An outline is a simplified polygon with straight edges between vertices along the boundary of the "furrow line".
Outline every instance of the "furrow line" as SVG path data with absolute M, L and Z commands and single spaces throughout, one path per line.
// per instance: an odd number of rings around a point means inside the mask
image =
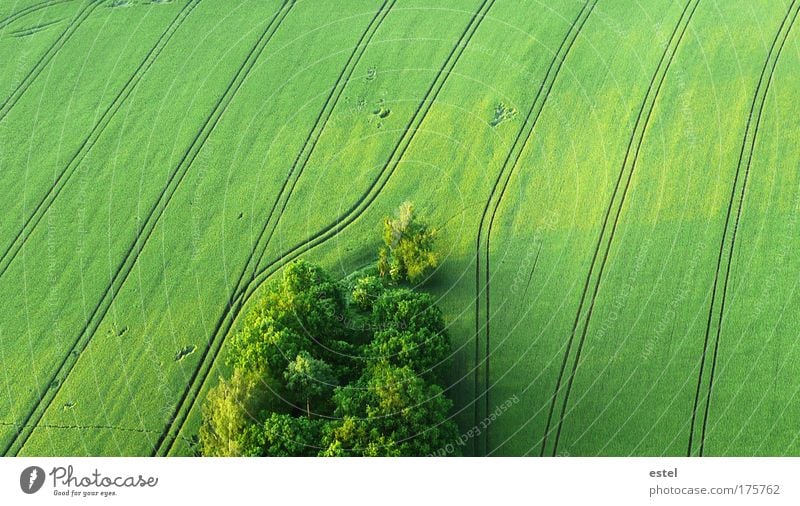
M 0 31 L 4 30 L 10 24 L 34 12 L 59 4 L 74 1 L 72 0 L 47 0 L 37 4 L 31 5 L 16 12 L 1 20 L 0 21 Z
M 475 261 L 476 265 L 475 288 L 475 371 L 474 379 L 475 413 L 475 426 L 479 426 L 480 422 L 490 412 L 490 381 L 489 370 L 491 350 L 490 335 L 490 284 L 491 280 L 490 257 L 490 239 L 496 216 L 512 176 L 517 168 L 523 153 L 530 140 L 564 62 L 582 29 L 592 12 L 598 0 L 586 2 L 571 23 L 556 52 L 540 85 L 522 126 L 518 132 L 495 180 L 481 217 L 476 239 Z M 489 436 L 487 428 L 479 439 L 476 451 L 477 455 L 485 455 L 489 450 Z M 485 313 L 482 319 L 480 299 L 482 293 L 485 298 Z M 484 242 L 485 268 L 481 269 L 481 249 Z M 485 336 L 481 346 L 482 320 Z M 481 287 L 481 273 L 485 278 Z
M 677 23 L 672 32 L 649 84 L 643 101 L 638 113 L 617 180 L 602 223 L 601 229 L 581 296 L 575 320 L 569 338 L 548 414 L 548 418 L 542 441 L 541 455 L 547 454 L 547 443 L 553 421 L 557 419 L 551 455 L 556 455 L 570 394 L 579 364 L 589 325 L 609 253 L 647 129 L 658 97 L 667 74 L 690 23 L 701 0 L 688 0 Z M 567 364 L 571 362 L 572 365 L 565 388 L 563 382 Z M 574 339 L 581 327 L 579 343 L 574 347 Z M 561 406 L 557 416 L 555 412 L 559 399 Z
M 144 59 L 122 88 L 64 167 L 58 174 L 50 187 L 37 203 L 32 212 L 24 221 L 22 226 L 15 235 L 11 242 L 0 256 L 0 278 L 4 275 L 39 223 L 71 178 L 77 168 L 101 136 L 110 122 L 133 92 L 141 80 L 156 60 L 180 26 L 201 0 L 190 0 L 168 27 L 148 53 Z
M 746 188 L 756 142 L 768 91 L 779 59 L 785 43 L 796 21 L 800 7 L 798 0 L 793 0 L 773 40 L 767 57 L 762 68 L 748 118 L 728 204 L 712 289 L 712 298 L 709 311 L 694 403 L 692 413 L 687 456 L 703 456 L 708 418 L 728 287 L 736 238 L 743 206 Z M 711 336 L 714 340 L 710 361 L 708 355 Z M 735 218 L 732 222 L 734 201 L 737 201 Z M 702 411 L 702 424 L 698 419 L 698 411 Z M 704 379 L 707 375 L 707 381 L 704 385 Z
M 397 0 L 386 0 L 380 7 L 361 36 L 336 80 L 290 169 L 269 212 L 262 228 L 241 271 L 225 306 L 225 310 L 215 325 L 211 338 L 204 349 L 196 370 L 205 372 L 193 375 L 176 407 L 175 412 L 168 423 L 155 451 L 155 455 L 166 455 L 172 448 L 179 434 L 215 360 L 219 348 L 217 344 L 223 340 L 228 329 L 224 327 L 229 313 L 234 312 L 238 313 L 238 296 L 243 289 L 248 271 L 252 271 L 248 283 L 252 282 L 259 264 L 262 260 L 278 221 L 282 215 L 298 179 L 302 174 L 331 115 L 355 69 L 373 37 L 395 4 Z M 280 210 L 276 216 L 275 211 L 281 205 Z
M 281 7 L 270 19 L 266 27 L 220 98 L 191 144 L 170 176 L 163 191 L 148 213 L 135 238 L 128 248 L 108 285 L 84 326 L 76 338 L 70 351 L 64 358 L 50 381 L 46 383 L 38 401 L 21 426 L 26 427 L 36 426 L 41 419 L 74 367 L 83 351 L 88 345 L 134 266 L 139 254 L 146 244 L 174 194 L 205 143 L 219 122 L 223 114 L 234 98 L 267 45 L 295 4 L 295 0 L 288 0 L 283 3 Z M 34 429 L 22 429 L 3 451 L 5 455 L 17 455 Z
M 43 70 L 74 34 L 82 24 L 89 16 L 104 0 L 89 0 L 86 4 L 70 22 L 65 29 L 56 40 L 40 58 L 8 97 L 0 105 L 0 122 L 4 119 L 41 73 Z

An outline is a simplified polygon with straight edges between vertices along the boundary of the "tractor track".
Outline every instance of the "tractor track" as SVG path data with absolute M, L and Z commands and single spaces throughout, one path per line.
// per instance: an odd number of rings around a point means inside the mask
M 746 188 L 759 128 L 770 85 L 785 43 L 794 25 L 800 10 L 800 1 L 793 0 L 788 9 L 774 38 L 761 72 L 750 110 L 735 173 L 725 220 L 712 289 L 712 298 L 709 311 L 695 397 L 692 411 L 687 456 L 703 456 L 708 418 L 719 347 L 726 299 L 737 233 L 744 201 Z M 710 340 L 713 334 L 714 343 L 710 361 L 708 357 Z M 735 221 L 731 221 L 735 199 L 737 202 Z M 702 423 L 698 425 L 698 409 L 703 412 Z M 703 378 L 708 375 L 707 385 L 704 389 Z M 701 400 L 705 389 L 705 400 Z
M 405 129 L 400 141 L 393 150 L 389 159 L 380 172 L 368 186 L 366 190 L 344 214 L 344 216 L 322 228 L 316 233 L 285 251 L 258 271 L 254 280 L 241 296 L 244 302 L 271 276 L 286 264 L 335 236 L 357 220 L 371 205 L 386 185 L 396 169 L 403 155 L 413 139 L 419 127 L 430 109 L 443 85 L 469 41 L 495 0 L 484 0 L 468 26 L 437 75 L 437 79 L 432 84 L 409 124 Z M 432 91 L 441 76 L 445 76 L 436 91 Z M 465 36 L 472 27 L 471 34 L 465 40 Z M 419 113 L 426 104 L 425 113 Z M 453 57 L 460 46 L 458 55 Z M 409 139 L 404 142 L 407 134 Z M 451 70 L 447 70 L 448 65 Z
M 64 168 L 56 177 L 53 183 L 36 205 L 32 213 L 25 219 L 24 223 L 0 257 L 0 278 L 4 275 L 14 260 L 55 200 L 69 181 L 79 165 L 102 135 L 108 125 L 138 85 L 141 80 L 159 56 L 164 48 L 183 22 L 202 0 L 190 0 L 162 34 L 136 70 L 131 76 L 73 155 Z
M 490 334 L 489 330 L 490 318 L 490 238 L 496 216 L 512 176 L 530 139 L 562 67 L 578 36 L 593 10 L 599 0 L 589 0 L 581 8 L 566 32 L 554 56 L 540 85 L 522 126 L 518 132 L 495 180 L 483 211 L 477 233 L 475 255 L 476 264 L 475 289 L 475 339 L 474 406 L 475 426 L 479 426 L 482 419 L 481 412 L 481 404 L 483 404 L 483 417 L 490 411 L 489 388 Z M 480 299 L 482 292 L 485 296 L 485 337 L 483 350 L 481 350 L 481 330 Z M 488 452 L 489 438 L 487 427 L 478 441 L 477 455 L 484 455 Z M 485 282 L 481 287 L 481 247 L 485 240 Z M 483 387 L 481 390 L 481 376 L 483 380 Z M 485 370 L 480 374 L 482 365 Z M 483 360 L 479 359 L 483 353 Z
M 9 33 L 13 37 L 26 37 L 38 33 L 56 25 L 62 22 L 64 19 L 57 19 L 52 21 L 44 23 L 31 27 L 26 28 L 11 32 Z
M 39 422 L 76 364 L 83 350 L 85 350 L 135 264 L 139 254 L 146 244 L 160 218 L 202 147 L 219 122 L 224 112 L 239 90 L 267 45 L 295 4 L 295 0 L 286 0 L 272 17 L 220 98 L 176 167 L 172 172 L 161 194 L 148 213 L 135 238 L 128 248 L 111 281 L 75 340 L 70 352 L 66 355 L 51 379 L 40 395 L 39 401 L 23 422 L 17 435 L 4 449 L 3 455 L 17 455 L 26 442 L 35 427 Z M 50 387 L 56 379 L 60 379 L 56 388 Z
M 543 436 L 540 456 L 547 454 L 547 442 L 559 398 L 564 391 L 553 443 L 551 456 L 557 455 L 559 441 L 571 391 L 604 271 L 612 243 L 649 122 L 662 86 L 671 65 L 700 1 L 701 0 L 688 0 L 664 50 L 651 80 L 636 119 L 617 180 L 605 215 L 584 286 L 572 330 L 569 337 L 553 395 Z M 582 330 L 574 355 L 566 388 L 563 387 L 564 376 L 578 330 L 582 325 Z M 596 277 L 594 272 L 602 249 L 602 256 Z M 614 216 L 610 231 L 608 227 L 612 212 Z M 586 309 L 587 296 L 591 290 L 591 295 Z
M 216 357 L 218 350 L 213 344 L 223 339 L 229 328 L 225 326 L 227 312 L 238 313 L 237 302 L 240 293 L 246 285 L 245 281 L 248 271 L 252 271 L 248 283 L 252 282 L 257 268 L 264 256 L 278 221 L 283 214 L 296 184 L 303 172 L 344 90 L 372 39 L 398 0 L 386 0 L 377 11 L 361 36 L 336 80 L 303 144 L 286 176 L 248 257 L 240 273 L 225 307 L 225 311 L 216 324 L 212 336 L 201 357 L 197 369 L 206 372 L 193 375 L 176 407 L 175 411 L 155 450 L 154 455 L 165 454 L 171 450 L 175 440 L 182 428 Z M 276 216 L 275 212 L 280 204 L 281 208 Z M 211 353 L 211 362 L 205 364 Z M 191 398 L 188 405 L 185 403 Z
M 323 108 L 316 119 L 314 128 L 310 132 L 301 150 L 298 154 L 273 206 L 261 231 L 258 240 L 266 239 L 257 260 L 252 266 L 252 277 L 255 277 L 258 265 L 262 262 L 278 222 L 283 215 L 299 179 L 302 175 L 311 156 L 331 115 L 355 69 L 375 33 L 398 0 L 387 1 L 383 4 L 366 31 L 362 35 L 359 41 L 360 49 L 350 55 L 344 70 L 339 76 L 330 95 L 329 95 Z M 274 212 L 280 201 L 281 207 L 276 220 L 272 220 Z M 284 191 L 291 179 L 291 186 L 288 192 Z M 265 237 L 270 223 L 273 225 Z M 254 248 L 253 253 L 259 250 Z M 388 8 L 383 8 L 389 3 Z
M 69 23 L 65 29 L 57 39 L 39 59 L 14 90 L 0 105 L 0 122 L 4 119 L 49 63 L 53 59 L 89 16 L 98 6 L 102 4 L 105 0 L 89 0 L 86 4 Z
M 92 424 L 83 425 L 79 424 L 70 425 L 62 424 L 38 424 L 35 428 L 49 429 L 66 430 L 108 430 L 118 432 L 145 434 L 160 434 L 161 431 L 152 429 L 125 427 L 112 425 Z M 12 427 L 19 428 L 18 424 L 9 422 L 0 422 L 0 427 Z M 188 444 L 193 444 L 192 440 L 184 437 L 184 441 Z
M 202 363 L 196 370 L 189 384 L 196 385 L 191 393 L 188 388 L 185 396 L 192 396 L 188 405 L 182 408 L 184 421 L 196 402 L 199 391 L 205 382 L 218 355 L 225 338 L 232 327 L 239 313 L 249 299 L 265 281 L 287 263 L 335 236 L 358 219 L 376 199 L 390 179 L 448 78 L 473 36 L 496 0 L 483 0 L 442 65 L 390 155 L 386 163 L 364 192 L 348 210 L 338 219 L 289 249 L 255 273 L 248 285 L 234 297 L 233 302 L 221 317 L 214 333 L 217 338 L 207 346 Z M 164 444 L 167 439 L 166 434 L 164 440 L 160 441 L 156 449 L 156 454 L 164 454 L 173 443 Z M 167 427 L 168 431 L 173 432 L 175 423 L 171 422 Z M 201 369 L 205 370 L 199 380 L 196 376 L 201 374 Z M 185 399 L 180 401 L 179 405 L 185 404 Z M 175 436 L 170 436 L 173 442 Z
M 13 13 L 0 21 L 0 31 L 4 30 L 7 26 L 20 19 L 34 12 L 56 5 L 73 1 L 74 0 L 48 0 L 32 5 Z

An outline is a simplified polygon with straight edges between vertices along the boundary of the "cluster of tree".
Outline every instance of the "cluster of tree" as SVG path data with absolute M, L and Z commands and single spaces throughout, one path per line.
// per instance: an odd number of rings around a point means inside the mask
M 446 397 L 443 386 L 451 348 L 441 312 L 432 297 L 373 273 L 351 281 L 336 282 L 320 267 L 300 260 L 286 267 L 280 282 L 270 288 L 245 319 L 242 330 L 230 342 L 229 363 L 233 373 L 210 391 L 204 403 L 199 437 L 201 454 L 209 456 L 397 456 L 432 454 L 457 438 L 456 427 L 448 417 L 453 403 Z

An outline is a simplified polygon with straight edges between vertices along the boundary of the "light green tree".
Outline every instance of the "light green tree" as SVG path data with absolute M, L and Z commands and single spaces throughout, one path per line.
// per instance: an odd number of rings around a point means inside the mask
M 370 275 L 361 278 L 356 281 L 351 294 L 353 302 L 357 308 L 363 311 L 371 311 L 374 304 L 386 288 L 383 281 L 377 276 Z
M 415 283 L 420 281 L 439 265 L 439 257 L 435 249 L 436 230 L 430 227 L 416 216 L 413 204 L 405 201 L 399 208 L 397 218 L 385 217 L 383 225 L 383 239 L 384 245 L 379 252 L 378 270 L 381 276 L 387 277 L 396 282 L 405 281 Z
M 205 456 L 230 457 L 245 455 L 244 435 L 248 426 L 256 420 L 262 410 L 279 410 L 280 406 L 270 391 L 276 385 L 269 385 L 264 382 L 263 375 L 251 371 L 235 370 L 230 379 L 221 379 L 217 386 L 210 390 L 203 405 L 201 414 L 202 420 L 199 432 L 200 451 Z

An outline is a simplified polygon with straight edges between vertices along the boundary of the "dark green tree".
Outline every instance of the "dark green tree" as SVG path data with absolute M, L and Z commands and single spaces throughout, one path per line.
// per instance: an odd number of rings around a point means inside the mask
M 357 280 L 352 290 L 352 301 L 359 310 L 368 312 L 372 310 L 373 305 L 385 290 L 386 288 L 383 281 L 377 276 L 365 276 Z
M 280 377 L 289 362 L 301 352 L 305 351 L 328 362 L 334 369 L 337 375 L 343 378 L 348 376 L 348 368 L 352 366 L 350 358 L 356 351 L 348 341 L 347 330 L 344 324 L 348 310 L 342 290 L 321 267 L 301 260 L 287 265 L 280 283 L 271 286 L 246 316 L 242 330 L 235 335 L 230 346 L 230 362 L 235 366 L 250 369 L 266 366 Z
M 414 331 L 424 329 L 434 332 L 443 332 L 445 327 L 441 311 L 436 305 L 435 300 L 431 295 L 406 288 L 386 290 L 373 305 L 373 316 L 375 328 L 387 329 L 392 328 L 403 331 Z
M 455 439 L 455 426 L 447 417 L 452 405 L 441 388 L 450 348 L 443 317 L 432 296 L 406 288 L 388 288 L 379 276 L 365 276 L 353 284 L 348 302 L 340 285 L 319 267 L 300 260 L 287 266 L 280 281 L 272 285 L 246 316 L 241 330 L 232 337 L 229 347 L 232 376 L 210 391 L 202 409 L 202 424 L 198 438 L 201 454 L 214 456 L 265 455 L 423 455 L 436 452 Z M 414 215 L 410 209 L 401 213 L 401 218 Z M 354 320 L 364 324 L 357 328 L 349 326 Z
M 359 381 L 352 385 L 337 389 L 334 395 L 335 415 L 339 420 L 331 423 L 323 440 L 325 449 L 321 454 L 329 456 L 355 455 L 360 456 L 415 456 L 432 454 L 455 440 L 457 433 L 456 426 L 448 417 L 453 402 L 446 398 L 441 387 L 428 383 L 408 367 L 398 367 L 383 363 L 371 367 Z
M 311 402 L 323 400 L 330 395 L 334 387 L 338 385 L 338 381 L 330 365 L 323 361 L 312 357 L 308 352 L 302 351 L 288 365 L 284 373 L 287 389 L 292 393 L 295 400 L 302 401 L 305 405 L 307 418 L 311 418 Z
M 234 336 L 230 343 L 229 356 L 229 363 L 238 369 L 249 370 L 275 371 L 279 374 L 287 367 L 289 362 L 300 353 L 313 348 L 313 342 L 295 331 L 284 327 L 274 321 L 271 316 L 258 317 L 256 312 L 252 312 L 245 320 L 242 330 Z
M 344 296 L 340 288 L 320 266 L 301 260 L 288 264 L 283 273 L 283 278 L 278 288 L 267 295 L 265 305 L 276 321 L 287 328 L 294 330 L 299 334 L 308 337 L 318 344 L 325 345 L 328 341 L 340 338 L 344 330 L 342 322 L 346 313 L 346 304 Z
M 317 456 L 327 421 L 319 419 L 310 419 L 306 417 L 295 417 L 284 414 L 271 413 L 261 424 L 254 424 L 248 427 L 242 439 L 242 446 L 245 456 L 266 456 L 279 457 L 302 456 Z
M 399 367 L 407 366 L 417 374 L 425 378 L 437 383 L 442 381 L 448 368 L 451 349 L 449 338 L 445 332 L 435 332 L 426 328 L 402 331 L 394 328 L 376 332 L 372 342 L 365 349 L 364 354 L 370 362 L 384 362 Z

